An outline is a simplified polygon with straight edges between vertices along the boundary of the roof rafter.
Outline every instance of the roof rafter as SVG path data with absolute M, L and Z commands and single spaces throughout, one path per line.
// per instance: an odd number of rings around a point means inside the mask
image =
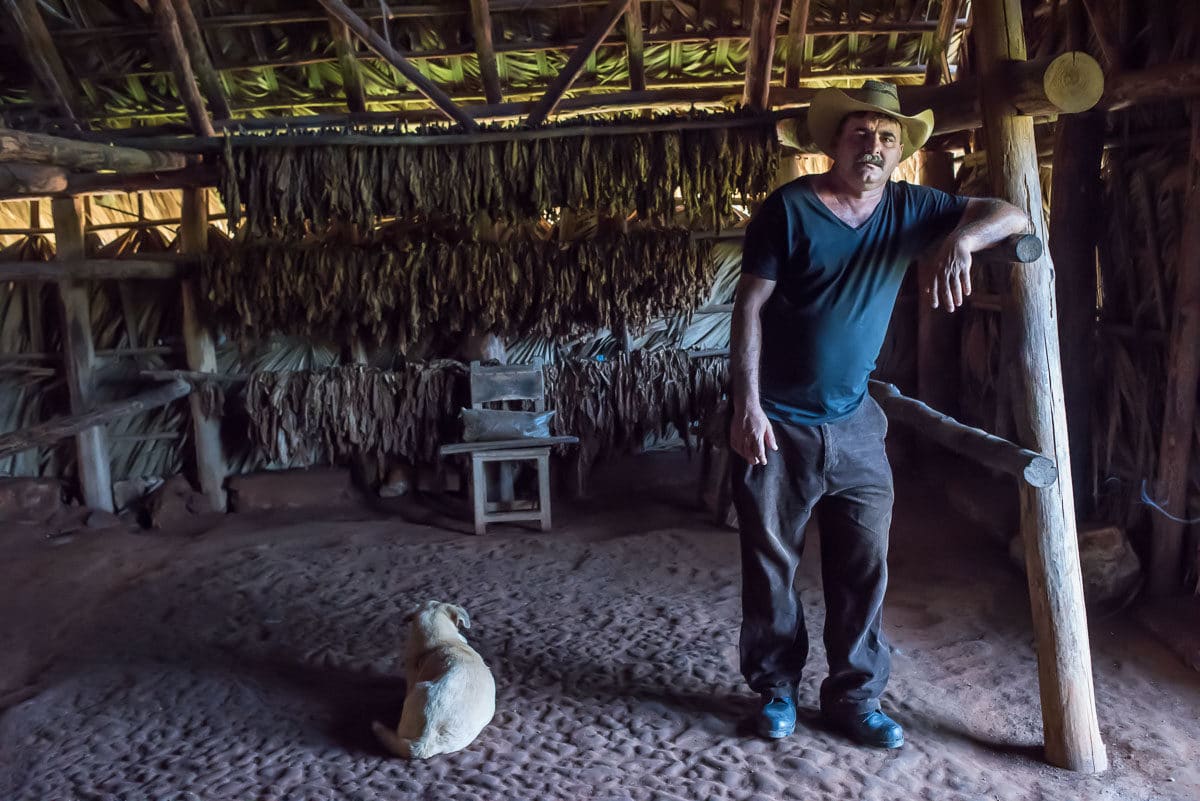
M 173 2 L 169 0 L 152 0 L 153 13 L 171 66 L 180 99 L 186 109 L 191 126 L 196 134 L 204 136 L 214 136 L 214 128 L 201 96 Z M 140 6 L 145 0 L 136 0 Z
M 499 103 L 502 99 L 502 95 L 496 61 L 496 52 L 494 46 L 489 0 L 469 0 L 472 28 L 483 86 L 488 103 Z
M 629 69 L 629 79 L 630 89 L 634 91 L 643 91 L 646 87 L 646 80 L 644 58 L 644 39 L 641 3 L 637 0 L 629 4 L 625 17 L 626 29 L 626 41 Z
M 39 81 L 66 118 L 74 122 L 81 118 L 79 97 L 67 74 L 64 64 L 37 6 L 36 0 L 6 0 L 28 60 Z
M 792 0 L 791 4 L 787 37 L 788 44 L 784 86 L 790 88 L 795 88 L 799 86 L 800 76 L 806 73 L 809 68 L 805 58 L 810 0 Z
M 397 69 L 417 90 L 431 101 L 451 119 L 461 124 L 468 130 L 477 130 L 477 124 L 457 106 L 447 93 L 437 86 L 418 70 L 416 66 L 396 50 L 355 13 L 340 0 L 319 0 L 322 6 L 350 28 L 370 49 Z
M 600 13 L 584 40 L 572 53 L 567 63 L 525 121 L 529 126 L 538 125 L 545 121 L 570 87 L 578 77 L 587 60 L 595 51 L 599 45 L 610 33 L 620 17 L 628 8 L 631 0 L 611 0 Z
M 949 61 L 949 49 L 958 16 L 961 0 L 942 0 L 937 29 L 928 59 L 925 85 L 938 85 L 942 82 L 950 80 Z
M 360 69 L 353 40 L 348 26 L 331 13 L 327 12 L 330 29 L 338 60 L 347 107 L 353 113 L 361 113 L 366 111 L 366 102 Z
M 782 0 L 755 0 L 750 31 L 750 47 L 747 61 L 743 105 L 760 110 L 767 108 L 769 100 L 770 82 L 778 17 L 781 10 Z
M 218 120 L 231 118 L 231 111 L 219 75 L 214 68 L 189 0 L 172 0 L 185 47 L 191 64 L 212 116 Z

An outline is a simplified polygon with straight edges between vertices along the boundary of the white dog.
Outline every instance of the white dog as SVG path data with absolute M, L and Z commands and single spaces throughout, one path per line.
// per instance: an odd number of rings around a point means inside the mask
M 412 620 L 406 651 L 407 692 L 400 720 L 395 732 L 376 721 L 371 727 L 380 741 L 391 752 L 405 759 L 422 759 L 463 749 L 471 743 L 495 715 L 495 684 L 493 676 L 479 654 L 468 645 L 459 628 L 470 628 L 468 613 L 461 606 L 435 601 L 429 601 L 405 620 Z

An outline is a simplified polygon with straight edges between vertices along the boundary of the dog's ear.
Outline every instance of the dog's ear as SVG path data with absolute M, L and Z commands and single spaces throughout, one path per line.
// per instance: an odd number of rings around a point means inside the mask
M 467 612 L 463 607 L 453 604 L 445 604 L 445 610 L 450 617 L 460 628 L 469 629 L 471 624 L 469 616 Z

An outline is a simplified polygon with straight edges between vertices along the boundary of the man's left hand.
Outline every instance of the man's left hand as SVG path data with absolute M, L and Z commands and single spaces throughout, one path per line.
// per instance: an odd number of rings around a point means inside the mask
M 972 293 L 970 269 L 972 262 L 972 251 L 962 237 L 950 236 L 941 245 L 932 260 L 931 283 L 925 290 L 931 299 L 931 306 L 935 309 L 942 307 L 951 312 L 964 305 L 964 298 Z

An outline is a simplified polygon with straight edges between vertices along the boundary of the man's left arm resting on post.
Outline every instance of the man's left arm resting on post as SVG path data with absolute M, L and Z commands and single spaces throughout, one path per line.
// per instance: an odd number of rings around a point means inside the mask
M 1031 227 L 1029 216 L 1016 206 L 998 199 L 970 198 L 959 224 L 943 241 L 932 260 L 933 267 L 930 286 L 925 288 L 934 309 L 944 306 L 950 312 L 963 305 L 964 297 L 971 294 L 970 270 L 973 253 L 995 245 L 1012 235 L 1029 231 Z

